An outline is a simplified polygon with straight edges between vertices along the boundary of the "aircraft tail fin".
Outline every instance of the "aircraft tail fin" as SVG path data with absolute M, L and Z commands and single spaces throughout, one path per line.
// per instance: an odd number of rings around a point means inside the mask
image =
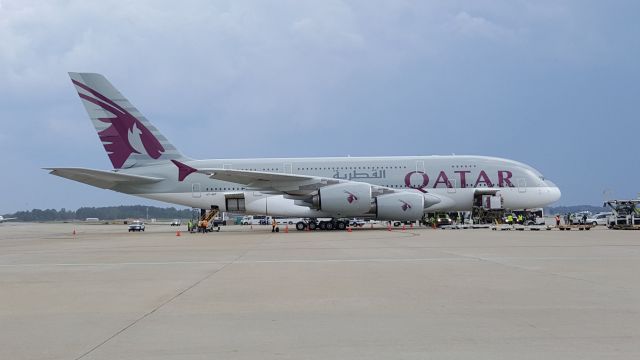
M 93 73 L 69 73 L 71 79 L 115 169 L 129 168 L 152 165 L 169 160 L 178 160 L 185 161 L 190 159 L 183 156 L 143 115 L 102 75 Z

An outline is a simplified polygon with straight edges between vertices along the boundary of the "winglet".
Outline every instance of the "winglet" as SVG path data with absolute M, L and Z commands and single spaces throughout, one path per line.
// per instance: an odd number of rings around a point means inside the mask
M 179 171 L 178 176 L 178 180 L 181 182 L 189 175 L 192 173 L 197 172 L 198 170 L 176 160 L 171 160 L 178 168 Z

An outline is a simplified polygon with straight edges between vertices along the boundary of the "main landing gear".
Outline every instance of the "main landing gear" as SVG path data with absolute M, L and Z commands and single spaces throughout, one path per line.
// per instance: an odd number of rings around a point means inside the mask
M 330 220 L 317 221 L 316 219 L 308 219 L 310 220 L 300 221 L 296 224 L 296 229 L 300 231 L 308 230 L 313 231 L 318 229 L 321 230 L 345 230 L 349 225 L 349 220 L 332 219 Z

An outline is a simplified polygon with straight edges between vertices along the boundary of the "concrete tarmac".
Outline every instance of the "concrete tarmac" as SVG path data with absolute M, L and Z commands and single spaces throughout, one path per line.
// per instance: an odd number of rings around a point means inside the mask
M 176 235 L 174 227 L 149 224 L 145 233 L 128 233 L 125 225 L 81 225 L 65 224 L 29 224 L 7 223 L 0 225 L 0 359 L 476 359 L 640 359 L 640 232 L 604 230 L 519 232 L 515 231 L 411 229 L 388 232 L 384 229 L 359 229 L 352 231 L 271 233 L 268 227 L 223 227 L 221 233 Z

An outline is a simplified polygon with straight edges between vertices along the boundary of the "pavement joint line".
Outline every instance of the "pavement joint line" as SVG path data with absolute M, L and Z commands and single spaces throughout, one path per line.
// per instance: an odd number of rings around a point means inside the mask
M 318 263 L 367 262 L 417 262 L 440 261 L 480 261 L 475 259 L 454 257 L 455 258 L 418 258 L 396 259 L 382 259 L 378 258 L 368 259 L 304 259 L 282 260 L 256 260 L 234 261 L 209 261 L 187 262 L 139 262 L 117 263 L 81 263 L 31 264 L 0 264 L 0 268 L 23 267 L 96 267 L 105 266 L 103 267 L 121 266 L 146 266 L 169 265 L 207 265 L 222 264 L 226 265 L 237 264 L 283 263 Z
M 172 297 L 156 306 L 154 308 L 132 322 L 109 337 L 74 359 L 79 360 L 87 356 L 130 328 L 153 314 L 165 306 L 169 304 L 187 292 L 226 268 L 228 266 L 234 263 L 233 260 L 232 262 L 222 263 L 224 266 L 219 267 L 176 294 Z M 249 249 L 236 257 L 235 262 L 241 258 L 249 252 Z M 217 264 L 221 264 L 219 261 Z
M 222 261 L 178 261 L 156 262 L 131 262 L 109 263 L 52 263 L 22 264 L 0 264 L 0 268 L 25 267 L 77 267 L 144 266 L 169 265 L 183 265 L 248 264 L 273 263 L 316 263 L 367 262 L 418 262 L 441 261 L 485 261 L 494 263 L 534 271 L 527 268 L 510 264 L 503 263 L 500 261 L 511 261 L 515 260 L 534 261 L 556 261 L 579 260 L 640 260 L 640 257 L 480 257 L 464 255 L 460 255 L 455 257 L 413 258 L 385 258 L 355 259 L 295 259 L 263 260 L 244 260 Z M 454 253 L 446 252 L 451 255 L 458 255 Z
M 556 277 L 593 284 L 601 286 L 605 286 L 609 284 L 598 283 L 599 282 L 581 278 L 562 274 L 553 272 L 544 271 L 514 264 L 510 264 L 498 260 L 520 260 L 520 258 L 516 258 L 503 257 L 499 258 L 495 257 L 485 257 L 469 255 L 459 254 L 447 251 L 443 252 L 452 255 L 456 255 L 490 263 L 521 270 L 535 273 L 550 276 Z M 628 291 L 629 289 L 622 287 L 614 287 L 620 290 Z M 530 258 L 521 258 L 523 261 Z M 618 260 L 621 258 L 610 258 L 613 259 Z M 560 260 L 567 260 L 565 256 L 564 258 Z M 575 259 L 583 259 L 578 257 Z

